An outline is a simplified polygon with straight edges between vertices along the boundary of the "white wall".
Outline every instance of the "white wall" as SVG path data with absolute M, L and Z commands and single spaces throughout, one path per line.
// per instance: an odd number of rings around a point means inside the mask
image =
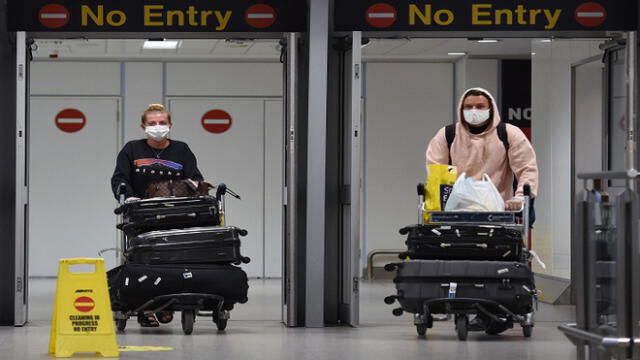
M 163 63 L 154 62 L 131 62 L 123 64 L 123 70 L 124 86 L 123 90 L 124 104 L 124 140 L 123 144 L 131 140 L 138 139 L 144 136 L 141 126 L 141 115 L 150 103 L 163 103 Z
M 537 154 L 540 174 L 539 193 L 536 202 L 537 223 L 533 232 L 533 248 L 538 251 L 547 266 L 546 271 L 536 266 L 536 271 L 564 278 L 570 278 L 571 182 L 571 145 L 570 141 L 571 127 L 571 63 L 599 54 L 598 41 L 566 41 L 558 40 L 550 43 L 533 42 L 532 50 L 535 54 L 532 61 L 532 142 Z
M 282 65 L 276 62 L 240 63 L 209 63 L 113 62 L 37 61 L 32 63 L 31 74 L 31 95 L 67 95 L 72 98 L 101 97 L 109 96 L 119 99 L 122 108 L 120 118 L 122 122 L 116 131 L 120 138 L 112 144 L 112 160 L 103 165 L 112 172 L 115 165 L 115 158 L 121 145 L 130 140 L 141 138 L 145 135 L 140 128 L 140 116 L 149 103 L 162 103 L 167 97 L 180 98 L 196 96 L 200 98 L 218 97 L 242 99 L 259 98 L 266 100 L 264 110 L 269 122 L 273 123 L 281 113 L 280 101 L 282 94 Z M 277 155 L 277 148 L 282 146 L 281 132 L 272 127 L 264 131 L 268 154 L 265 165 L 269 170 L 265 174 L 269 201 L 281 201 L 281 167 L 282 157 Z M 263 260 L 269 264 L 261 267 L 249 276 L 280 276 L 280 250 L 274 244 Z M 266 226 L 264 239 L 251 239 L 264 242 L 268 236 L 270 242 L 279 244 L 278 233 L 281 229 L 278 223 L 278 227 Z M 97 192 L 108 194 L 107 198 L 112 199 L 108 176 L 103 182 L 93 185 Z M 76 149 L 78 163 L 89 160 L 92 155 L 92 149 Z M 49 246 L 64 246 L 65 234 L 51 234 Z M 32 253 L 31 264 L 45 262 L 46 252 Z M 110 227 L 115 225 L 116 217 L 111 215 L 98 218 Z M 35 276 L 54 276 L 56 269 L 34 272 Z M 281 210 L 280 206 L 269 204 L 264 207 L 270 212 Z M 83 173 L 72 175 L 73 182 L 83 182 Z M 31 143 L 32 148 L 41 150 L 45 145 L 40 143 Z M 279 221 L 279 217 L 269 213 L 269 221 Z M 228 151 L 243 151 L 240 142 L 237 147 Z M 32 159 L 31 166 L 39 166 L 38 159 Z M 103 247 L 103 241 L 97 241 L 96 250 Z M 105 234 L 90 234 L 89 240 Z M 108 244 L 115 244 L 115 240 L 109 235 Z M 64 204 L 60 204 L 60 212 L 66 212 Z M 262 264 L 262 253 L 255 259 Z M 52 176 L 70 176 L 64 172 Z M 87 197 L 87 209 L 92 199 Z M 95 251 L 85 256 L 96 256 Z M 104 255 L 112 258 L 112 252 Z M 189 142 L 188 138 L 182 140 Z
M 277 63 L 167 63 L 167 95 L 222 96 L 282 96 L 282 65 Z
M 57 62 L 47 61 L 45 62 L 33 62 L 30 69 L 30 75 L 32 80 L 30 84 L 31 88 L 30 90 L 32 95 L 105 95 L 120 96 L 120 63 L 112 62 Z
M 459 99 L 466 89 L 474 87 L 481 87 L 491 92 L 495 99 L 499 100 L 499 65 L 500 61 L 497 59 L 482 59 L 464 58 L 456 62 L 456 86 L 455 90 L 456 98 L 456 106 Z
M 364 204 L 365 202 L 363 260 L 366 261 L 366 254 L 375 249 L 402 249 L 404 245 L 404 238 L 397 233 L 400 227 L 417 222 L 417 195 L 415 191 L 416 184 L 425 180 L 425 153 L 428 143 L 438 130 L 452 121 L 454 75 L 454 66 L 450 63 L 367 63 L 366 68 L 365 93 L 365 107 L 366 117 L 364 121 L 365 135 Z M 379 266 L 385 259 L 380 258 Z

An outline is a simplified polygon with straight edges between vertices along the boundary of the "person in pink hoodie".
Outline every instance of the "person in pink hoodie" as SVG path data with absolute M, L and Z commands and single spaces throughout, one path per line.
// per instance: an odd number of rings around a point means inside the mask
M 481 88 L 470 88 L 462 95 L 458 108 L 458 122 L 448 130 L 444 127 L 431 139 L 426 152 L 426 165 L 435 164 L 450 164 L 456 166 L 459 174 L 464 172 L 468 176 L 478 180 L 486 173 L 500 192 L 505 201 L 506 210 L 515 210 L 522 207 L 523 185 L 530 184 L 532 199 L 536 197 L 538 184 L 538 170 L 535 152 L 530 142 L 519 128 L 510 124 L 502 123 L 496 101 L 488 91 Z M 517 186 L 514 194 L 514 176 L 517 181 Z

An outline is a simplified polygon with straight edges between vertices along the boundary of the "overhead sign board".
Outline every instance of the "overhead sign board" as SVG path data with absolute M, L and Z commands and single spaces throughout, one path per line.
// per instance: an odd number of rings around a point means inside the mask
M 335 30 L 340 31 L 536 31 L 637 30 L 637 0 L 600 0 L 596 1 L 574 0 L 459 0 L 455 1 L 445 0 L 335 0 Z
M 270 0 L 186 0 L 182 1 L 172 0 L 137 1 L 123 0 L 97 1 L 87 0 L 8 0 L 8 26 L 10 31 L 30 31 L 85 32 L 302 32 L 306 31 L 306 1 Z

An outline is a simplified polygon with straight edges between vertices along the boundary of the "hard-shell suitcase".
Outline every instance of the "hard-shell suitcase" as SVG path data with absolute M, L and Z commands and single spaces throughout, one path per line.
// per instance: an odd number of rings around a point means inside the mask
M 117 225 L 127 236 L 132 237 L 144 232 L 159 230 L 205 226 L 214 226 L 219 224 L 220 220 L 218 202 L 214 196 L 200 196 L 198 197 L 177 197 L 155 198 L 141 200 L 123 204 L 115 210 L 115 214 L 123 214 L 124 223 Z
M 147 232 L 130 239 L 125 255 L 128 262 L 146 264 L 170 264 L 233 263 L 237 264 L 248 263 L 250 259 L 241 255 L 240 250 L 240 236 L 247 236 L 247 231 L 236 227 L 228 226 L 221 227 L 199 227 L 184 229 L 167 230 Z
M 229 309 L 235 303 L 243 303 L 247 301 L 248 283 L 246 274 L 241 268 L 231 265 L 210 264 L 202 265 L 156 265 L 126 264 L 110 270 L 107 274 L 113 311 L 131 311 L 138 310 L 153 299 L 165 295 L 190 293 L 216 295 L 224 298 L 225 307 Z M 205 300 L 204 310 L 215 310 L 217 303 Z
M 526 264 L 517 262 L 478 261 L 409 260 L 397 264 L 397 275 L 394 280 L 397 291 L 397 298 L 404 311 L 412 313 L 423 313 L 426 301 L 430 314 L 438 314 L 449 313 L 457 308 L 473 308 L 476 304 L 481 306 L 489 312 L 500 314 L 505 312 L 500 305 L 517 315 L 523 315 L 532 312 L 535 288 L 532 272 Z
M 412 225 L 401 229 L 400 233 L 407 236 L 406 244 L 408 251 L 399 255 L 401 259 L 451 260 L 474 260 L 523 261 L 522 235 L 519 231 L 501 226 L 481 225 L 428 225 Z

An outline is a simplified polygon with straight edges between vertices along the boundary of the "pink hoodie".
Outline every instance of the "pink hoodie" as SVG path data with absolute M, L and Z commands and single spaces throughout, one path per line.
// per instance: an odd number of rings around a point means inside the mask
M 461 98 L 458 107 L 458 121 L 456 125 L 456 135 L 451 147 L 451 155 L 452 165 L 456 166 L 459 174 L 464 172 L 478 181 L 485 172 L 489 175 L 504 199 L 509 201 L 513 196 L 513 174 L 518 180 L 518 187 L 516 192 L 518 196 L 523 194 L 523 185 L 526 183 L 530 184 L 533 198 L 537 195 L 538 171 L 535 152 L 527 138 L 519 128 L 510 124 L 506 124 L 509 146 L 508 155 L 503 144 L 498 136 L 496 126 L 501 122 L 496 101 L 488 91 L 480 88 L 473 88 L 466 91 Z M 469 131 L 466 122 L 460 119 L 463 100 L 470 90 L 477 90 L 487 94 L 491 101 L 494 115 L 492 123 L 483 133 L 475 135 Z M 449 153 L 445 133 L 445 128 L 441 128 L 429 144 L 426 153 L 427 173 L 429 164 L 449 164 Z

